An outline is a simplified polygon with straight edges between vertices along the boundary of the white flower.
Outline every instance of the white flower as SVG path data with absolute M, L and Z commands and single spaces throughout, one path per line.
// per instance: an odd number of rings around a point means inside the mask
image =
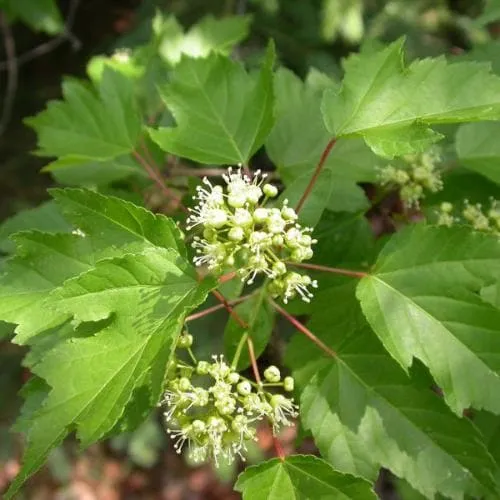
M 313 280 L 308 276 L 299 274 L 291 271 L 284 279 L 284 292 L 283 292 L 285 304 L 297 295 L 299 295 L 304 302 L 309 302 L 313 295 L 307 287 L 318 288 L 317 280 Z
M 293 399 L 289 399 L 284 396 L 280 394 L 276 394 L 271 397 L 270 404 L 273 410 L 272 418 L 273 428 L 274 432 L 277 433 L 281 425 L 287 426 L 291 425 L 289 418 L 296 418 L 298 414 L 298 406 L 293 403 Z
M 174 442 L 174 448 L 179 455 L 187 442 L 189 453 L 194 461 L 213 459 L 217 466 L 221 457 L 231 462 L 239 455 L 244 461 L 244 453 L 250 440 L 256 440 L 256 424 L 266 417 L 272 423 L 274 433 L 278 432 L 281 425 L 291 425 L 291 418 L 297 415 L 297 407 L 292 400 L 281 395 L 267 392 L 262 384 L 255 384 L 256 388 L 252 389 L 252 384 L 230 368 L 221 355 L 212 357 L 212 363 L 200 362 L 192 367 L 183 363 L 174 363 L 168 379 L 163 402 L 167 407 L 164 413 L 167 427 L 167 432 Z M 287 376 L 283 384 L 278 384 L 281 377 L 278 367 L 270 366 L 264 372 L 264 377 L 275 385 L 283 385 L 286 391 L 293 387 L 293 379 Z M 193 384 L 192 376 L 196 373 L 210 378 L 215 382 L 207 389 Z
M 308 301 L 312 295 L 307 286 L 316 287 L 316 282 L 307 278 L 299 279 L 297 273 L 292 273 L 295 279 L 288 278 L 287 260 L 298 264 L 313 257 L 312 247 L 317 241 L 310 236 L 312 229 L 301 227 L 296 221 L 298 216 L 285 199 L 280 208 L 267 208 L 263 206 L 267 199 L 277 195 L 277 188 L 269 184 L 262 185 L 265 176 L 258 171 L 251 178 L 240 170 L 234 171 L 230 168 L 223 178 L 226 184 L 226 194 L 220 186 L 214 186 L 206 178 L 198 189 L 196 197 L 198 205 L 192 209 L 188 221 L 188 229 L 201 225 L 203 229 L 203 238 L 195 235 L 192 246 L 197 251 L 194 261 L 197 266 L 206 265 L 210 271 L 221 272 L 224 267 L 236 267 L 239 277 L 248 284 L 252 284 L 258 276 L 265 276 L 269 279 L 268 286 L 275 297 L 281 297 L 285 302 L 296 295 Z

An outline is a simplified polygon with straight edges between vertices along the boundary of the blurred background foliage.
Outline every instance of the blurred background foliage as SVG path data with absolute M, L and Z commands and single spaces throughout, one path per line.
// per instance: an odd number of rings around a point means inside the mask
M 85 168 L 53 166 L 40 172 L 48 161 L 31 154 L 36 144 L 34 133 L 22 123 L 23 118 L 40 112 L 48 100 L 60 97 L 62 76 L 100 80 L 104 66 L 108 64 L 141 81 L 139 97 L 147 114 L 168 122 L 172 117 L 163 112 L 153 87 L 155 80 L 166 78 L 182 54 L 201 56 L 215 46 L 219 52 L 229 52 L 252 67 L 260 60 L 269 37 L 275 40 L 280 63 L 304 78 L 313 67 L 338 80 L 342 77 L 341 59 L 364 44 L 381 45 L 405 35 L 409 58 L 441 55 L 489 61 L 495 72 L 500 73 L 500 43 L 496 39 L 500 30 L 500 0 L 108 0 L 0 0 L 2 47 L 0 65 L 0 155 L 0 232 L 0 261 L 13 250 L 8 236 L 16 231 L 29 228 L 68 230 L 65 222 L 54 211 L 50 202 L 35 210 L 29 211 L 47 199 L 46 189 L 55 184 L 87 184 L 109 192 L 117 191 L 140 204 L 145 201 L 137 194 L 147 184 L 139 178 L 124 175 L 137 167 L 124 161 L 103 173 L 86 163 Z M 233 467 L 224 467 L 215 475 L 208 466 L 190 470 L 170 449 L 158 415 L 152 415 L 134 433 L 110 440 L 79 454 L 75 443 L 70 441 L 53 453 L 47 466 L 27 484 L 21 498 L 152 498 L 180 499 L 238 498 L 229 485 L 238 471 Z M 20 364 L 25 350 L 8 342 L 11 330 L 9 325 L 0 324 L 0 445 L 0 492 L 16 472 L 21 444 L 20 438 L 8 431 L 18 411 L 20 402 L 17 393 L 29 376 Z M 201 356 L 217 350 L 222 339 L 210 333 L 222 329 L 228 316 L 221 312 L 193 324 Z M 420 497 L 401 481 L 393 481 L 382 473 L 379 483 L 380 496 L 408 500 Z M 263 435 L 259 447 L 251 451 L 250 462 L 271 454 L 269 436 Z M 271 362 L 280 356 L 280 345 L 272 344 L 265 357 Z M 151 193 L 148 205 L 161 209 L 161 202 Z M 288 445 L 293 446 L 294 435 L 289 435 Z M 227 23 L 216 23 L 217 19 L 228 19 Z M 306 439 L 302 446 L 311 451 Z M 266 157 L 256 159 L 266 164 Z

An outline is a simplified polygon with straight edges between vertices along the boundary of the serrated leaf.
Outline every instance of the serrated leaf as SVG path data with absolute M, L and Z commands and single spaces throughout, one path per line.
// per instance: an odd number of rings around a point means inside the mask
M 362 479 L 340 473 L 323 460 L 311 455 L 297 455 L 287 457 L 282 460 L 276 458 L 255 466 L 248 467 L 239 477 L 234 489 L 243 494 L 243 500 L 338 500 L 360 500 L 375 499 L 376 497 L 369 483 Z
M 500 413 L 500 402 L 496 394 L 500 387 L 500 311 L 481 299 L 480 290 L 500 273 L 500 243 L 497 236 L 474 232 L 467 228 L 428 227 L 421 225 L 412 227 L 392 237 L 379 256 L 373 274 L 362 279 L 358 287 L 357 294 L 367 319 L 391 355 L 405 368 L 410 366 L 414 358 L 418 358 L 427 366 L 441 389 L 448 404 L 458 414 L 470 406 Z
M 100 262 L 90 271 L 65 283 L 54 295 L 56 305 L 63 314 L 70 314 L 78 321 L 95 321 L 113 317 L 113 321 L 92 337 L 68 340 L 48 352 L 42 361 L 33 368 L 34 373 L 45 380 L 52 389 L 35 415 L 28 430 L 28 445 L 20 472 L 8 493 L 8 498 L 13 495 L 25 479 L 42 464 L 48 452 L 64 438 L 71 429 L 75 428 L 82 445 L 87 446 L 109 432 L 120 418 L 135 389 L 142 386 L 147 379 L 149 386 L 149 405 L 153 408 L 160 396 L 167 364 L 186 315 L 193 308 L 202 302 L 213 285 L 212 280 L 200 285 L 194 270 L 174 251 L 157 248 L 137 254 Z
M 39 154 L 43 156 L 70 157 L 77 159 L 91 161 L 105 161 L 129 153 L 134 149 L 141 131 L 141 117 L 135 102 L 133 85 L 122 73 L 106 68 L 100 82 L 98 95 L 86 85 L 75 80 L 66 80 L 63 84 L 64 101 L 50 101 L 46 109 L 37 115 L 26 120 L 27 124 L 34 128 L 38 135 Z
M 17 245 L 17 255 L 7 262 L 3 273 L 0 277 L 0 320 L 18 324 L 16 331 L 16 342 L 21 344 L 29 341 L 31 337 L 47 329 L 61 324 L 68 317 L 59 312 L 49 309 L 48 304 L 50 300 L 47 295 L 67 279 L 86 271 L 94 264 L 94 250 L 88 240 L 72 234 L 48 234 L 37 232 L 17 234 L 14 239 Z
M 500 119 L 500 78 L 490 73 L 490 65 L 470 62 L 447 63 L 444 57 L 418 60 L 406 67 L 403 61 L 403 40 L 398 40 L 379 52 L 366 50 L 357 55 L 350 56 L 345 63 L 345 76 L 340 91 L 325 91 L 322 108 L 326 125 L 331 134 L 340 137 L 361 136 L 377 154 L 389 157 L 414 152 L 423 151 L 442 136 L 431 129 L 431 125 Z
M 253 77 L 245 72 L 241 64 L 219 55 L 212 55 L 205 59 L 194 59 L 184 58 L 175 69 L 171 83 L 159 90 L 163 100 L 174 116 L 178 127 L 172 128 L 149 129 L 152 139 L 167 152 L 203 163 L 228 164 L 246 164 L 251 157 L 264 142 L 273 124 L 273 102 L 272 69 L 275 57 L 274 46 L 270 45 L 258 78 Z
M 500 185 L 500 147 L 497 138 L 500 133 L 500 123 L 496 122 L 477 123 L 462 125 L 459 129 L 456 136 L 456 150 L 460 164 L 467 168 L 485 176 Z
M 324 86 L 317 87 L 310 76 L 304 83 L 290 71 L 280 68 L 275 75 L 275 90 L 277 105 L 276 123 L 266 142 L 266 150 L 278 169 L 287 187 L 300 182 L 303 187 L 318 163 L 332 135 L 325 127 L 320 108 Z M 368 203 L 363 191 L 356 183 L 361 182 L 374 182 L 376 178 L 376 167 L 379 160 L 361 140 L 340 141 L 335 144 L 326 161 L 324 169 L 330 172 L 330 186 L 323 186 L 324 191 L 331 190 L 324 206 L 334 211 L 355 211 L 367 208 Z M 335 85 L 330 81 L 329 88 Z
M 52 189 L 51 193 L 66 218 L 85 234 L 89 234 L 94 242 L 113 248 L 121 248 L 131 252 L 140 251 L 145 247 L 156 246 L 176 249 L 182 256 L 186 256 L 186 249 L 181 232 L 172 220 L 160 214 L 154 214 L 144 208 L 122 199 L 111 196 L 105 196 L 93 191 L 82 189 Z
M 404 478 L 430 499 L 439 492 L 451 498 L 462 499 L 465 491 L 478 498 L 485 491 L 498 493 L 494 477 L 498 470 L 488 453 L 477 430 L 469 421 L 455 416 L 432 389 L 423 370 L 414 370 L 410 379 L 382 347 L 363 316 L 354 294 L 354 282 L 345 285 L 333 287 L 318 294 L 308 328 L 336 352 L 336 357 L 326 356 L 303 336 L 294 340 L 288 358 L 294 369 L 299 371 L 300 384 L 305 384 L 300 401 L 302 424 L 312 432 L 316 443 L 326 458 L 335 460 L 334 467 L 353 467 L 364 460 L 389 469 L 395 474 Z M 352 456 L 338 457 L 335 453 L 336 440 L 342 429 L 349 435 L 354 434 L 365 447 L 351 448 Z
M 176 249 L 182 256 L 186 256 L 186 249 L 180 232 L 173 221 L 162 215 L 156 215 L 127 201 L 80 189 L 53 190 L 54 197 L 68 220 L 80 229 L 74 234 L 58 234 L 54 235 L 37 232 L 25 233 L 13 237 L 18 246 L 17 255 L 7 262 L 0 278 L 0 320 L 18 324 L 16 331 L 16 342 L 24 344 L 43 331 L 61 324 L 66 318 L 61 313 L 49 308 L 50 292 L 59 286 L 66 280 L 86 271 L 99 259 L 119 256 L 125 252 L 137 252 L 157 246 Z
M 182 55 L 193 57 L 205 57 L 212 53 L 228 54 L 233 47 L 248 35 L 251 17 L 243 15 L 239 16 L 229 16 L 221 19 L 217 19 L 211 15 L 205 17 L 184 33 L 182 27 L 172 15 L 165 18 L 159 12 L 153 22 L 153 29 L 156 37 L 160 55 L 171 64 L 175 66 L 181 59 Z
M 230 315 L 224 331 L 224 350 L 228 360 L 232 360 L 235 354 L 241 338 L 246 335 L 252 339 L 256 357 L 261 355 L 268 343 L 272 332 L 274 321 L 274 311 L 267 300 L 267 292 L 264 286 L 258 292 L 241 304 L 237 305 L 234 309 L 238 316 L 247 323 L 248 329 L 243 329 Z M 250 361 L 247 350 L 245 347 L 241 352 L 237 366 L 238 371 L 242 370 L 250 366 Z
M 41 204 L 34 208 L 23 210 L 0 224 L 0 250 L 9 253 L 15 251 L 15 243 L 8 238 L 13 234 L 20 231 L 35 230 L 54 233 L 59 232 L 65 232 L 71 230 L 70 226 L 61 215 L 53 201 L 49 201 Z

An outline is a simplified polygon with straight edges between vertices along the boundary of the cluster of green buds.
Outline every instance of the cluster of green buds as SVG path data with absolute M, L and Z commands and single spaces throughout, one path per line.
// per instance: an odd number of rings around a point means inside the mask
M 476 230 L 481 231 L 488 232 L 500 235 L 500 201 L 490 198 L 490 207 L 484 211 L 481 203 L 471 204 L 468 200 L 464 200 L 463 208 L 460 212 L 460 216 L 453 215 L 455 208 L 450 202 L 443 202 L 440 206 L 438 213 L 438 217 L 437 224 L 449 227 L 456 223 L 467 224 L 471 226 Z
M 401 200 L 408 207 L 418 207 L 421 199 L 425 198 L 425 192 L 429 191 L 433 193 L 440 191 L 443 187 L 443 184 L 440 171 L 436 168 L 441 159 L 437 149 L 434 148 L 424 153 L 413 155 L 407 155 L 402 158 L 404 165 L 399 168 L 392 165 L 388 165 L 380 169 L 378 174 L 379 182 L 384 186 L 394 186 L 399 188 Z
M 235 172 L 230 168 L 223 178 L 226 184 L 226 189 L 218 185 L 213 185 L 207 178 L 203 178 L 203 186 L 199 186 L 195 198 L 199 203 L 193 208 L 187 222 L 189 230 L 197 226 L 203 228 L 202 237 L 194 236 L 193 247 L 197 253 L 193 261 L 197 266 L 206 265 L 212 272 L 221 272 L 225 268 L 236 268 L 239 276 L 244 282 L 251 284 L 259 274 L 268 277 L 268 290 L 273 297 L 281 297 L 285 303 L 299 295 L 304 301 L 309 302 L 313 295 L 309 288 L 317 288 L 317 282 L 307 275 L 288 270 L 287 263 L 299 263 L 313 256 L 312 245 L 317 242 L 311 237 L 312 229 L 302 227 L 297 222 L 298 215 L 285 199 L 280 208 L 265 206 L 268 201 L 278 195 L 278 189 L 273 185 L 265 182 L 266 175 L 256 171 L 251 179 L 239 169 Z
M 278 368 L 270 365 L 264 372 L 265 382 L 255 383 L 241 375 L 225 362 L 223 355 L 213 356 L 211 362 L 196 360 L 190 348 L 193 340 L 191 335 L 184 333 L 178 343 L 178 348 L 187 348 L 193 363 L 176 360 L 169 371 L 165 394 L 162 403 L 166 408 L 164 413 L 167 432 L 174 441 L 174 448 L 179 455 L 187 441 L 190 458 L 197 463 L 212 459 L 217 467 L 221 457 L 230 463 L 238 456 L 244 460 L 248 442 L 256 440 L 256 427 L 261 420 L 268 419 L 272 425 L 274 434 L 278 433 L 281 427 L 291 425 L 292 421 L 298 414 L 298 408 L 293 399 L 269 390 L 280 387 L 289 392 L 294 390 L 294 382 L 292 377 L 282 377 Z

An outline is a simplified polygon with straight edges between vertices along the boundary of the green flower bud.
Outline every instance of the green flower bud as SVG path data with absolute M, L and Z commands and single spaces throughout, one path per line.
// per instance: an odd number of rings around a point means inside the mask
M 254 205 L 258 203 L 260 198 L 262 197 L 262 191 L 258 186 L 252 185 L 247 188 L 246 198 L 249 203 Z
M 284 386 L 284 390 L 288 392 L 292 392 L 294 389 L 294 380 L 292 377 L 288 376 L 286 377 L 285 377 L 283 385 Z
M 206 423 L 201 420 L 197 419 L 193 421 L 191 425 L 193 433 L 196 437 L 206 432 Z
M 228 233 L 228 239 L 232 241 L 237 242 L 241 241 L 244 237 L 245 235 L 244 231 L 240 226 L 236 226 L 236 227 L 231 228 L 229 232 Z
M 238 192 L 233 192 L 228 195 L 228 205 L 229 205 L 234 208 L 241 208 L 245 206 L 247 199 L 246 194 L 242 191 L 236 191 Z
M 240 395 L 245 396 L 249 395 L 252 391 L 252 388 L 250 382 L 244 380 L 237 385 L 237 390 Z
M 281 376 L 280 371 L 276 366 L 272 365 L 271 364 L 264 372 L 264 377 L 268 382 L 273 383 L 277 383 L 281 380 Z
M 278 192 L 278 190 L 274 185 L 270 184 L 265 184 L 263 187 L 263 192 L 265 196 L 269 198 L 273 198 L 277 196 Z
M 440 210 L 445 213 L 451 213 L 453 210 L 453 204 L 452 204 L 449 202 L 442 202 L 440 206 Z
M 279 234 L 275 234 L 272 238 L 272 244 L 277 247 L 280 247 L 284 245 L 284 240 L 283 236 Z
M 201 375 L 206 375 L 209 373 L 210 365 L 208 362 L 204 361 L 199 361 L 196 367 L 196 372 Z
M 193 343 L 193 337 L 190 333 L 184 332 L 179 338 L 177 345 L 178 348 L 182 348 L 186 349 L 191 347 Z
M 266 221 L 269 215 L 269 210 L 265 208 L 256 208 L 253 214 L 253 217 L 254 221 L 258 223 L 262 223 Z
M 180 391 L 185 392 L 189 391 L 192 387 L 191 383 L 189 379 L 185 377 L 182 377 L 179 381 L 179 382 L 178 386 Z
M 231 220 L 235 226 L 239 226 L 245 228 L 252 226 L 253 222 L 253 218 L 251 214 L 248 210 L 241 208 L 237 208 L 234 215 L 231 218 Z
M 227 377 L 227 382 L 231 384 L 235 384 L 240 380 L 240 376 L 239 373 L 235 372 L 231 372 Z
M 281 210 L 281 214 L 284 219 L 288 221 L 295 221 L 298 217 L 298 216 L 294 209 L 290 207 L 286 206 L 284 206 Z
M 281 261 L 273 264 L 272 269 L 273 274 L 277 276 L 280 276 L 286 274 L 287 270 L 287 268 L 283 261 L 282 263 Z

